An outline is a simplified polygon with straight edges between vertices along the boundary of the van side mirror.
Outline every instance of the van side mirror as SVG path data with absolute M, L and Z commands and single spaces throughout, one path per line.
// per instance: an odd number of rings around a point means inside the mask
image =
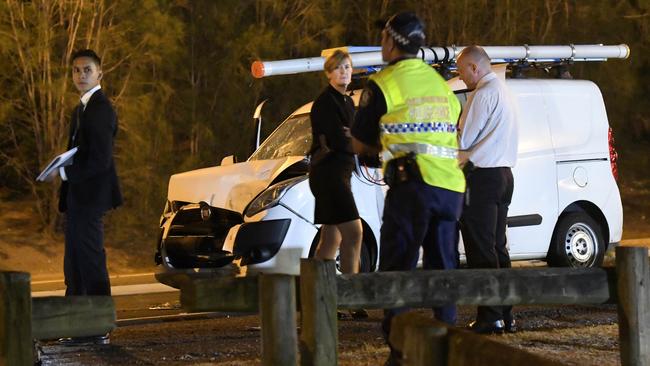
M 262 117 L 261 115 L 262 109 L 264 105 L 269 99 L 265 99 L 257 106 L 255 111 L 253 117 L 255 124 L 254 128 L 255 130 L 255 135 L 252 142 L 252 152 L 256 151 L 260 144 L 261 134 Z
M 221 161 L 221 166 L 231 165 L 235 163 L 234 156 L 235 155 L 231 155 L 224 157 Z

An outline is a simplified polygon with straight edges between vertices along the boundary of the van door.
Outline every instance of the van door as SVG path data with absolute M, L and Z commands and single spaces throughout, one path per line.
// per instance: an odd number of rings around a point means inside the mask
M 513 171 L 514 181 L 513 197 L 509 210 L 507 235 L 511 259 L 545 258 L 558 214 L 558 193 L 554 150 L 548 120 L 548 115 L 538 80 L 507 79 L 506 82 L 518 107 L 519 136 L 518 159 Z

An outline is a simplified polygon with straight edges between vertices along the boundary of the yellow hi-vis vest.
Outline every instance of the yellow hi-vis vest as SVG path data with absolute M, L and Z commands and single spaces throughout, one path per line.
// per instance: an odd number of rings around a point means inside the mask
M 465 192 L 465 179 L 457 160 L 458 145 L 457 136 L 457 123 L 460 112 L 460 103 L 443 78 L 432 68 L 419 59 L 405 59 L 385 68 L 380 72 L 370 77 L 380 88 L 386 100 L 387 113 L 380 118 L 381 143 L 383 150 L 384 166 L 392 158 L 403 156 L 410 152 L 416 153 L 416 160 L 424 181 L 430 185 L 458 192 Z

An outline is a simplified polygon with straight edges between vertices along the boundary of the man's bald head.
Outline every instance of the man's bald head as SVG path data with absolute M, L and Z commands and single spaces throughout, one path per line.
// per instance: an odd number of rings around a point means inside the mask
M 470 89 L 474 89 L 479 80 L 488 73 L 491 72 L 491 60 L 483 48 L 477 45 L 473 45 L 464 48 L 459 54 L 457 58 L 457 66 L 460 77 Z
M 458 58 L 465 57 L 475 63 L 479 65 L 483 68 L 490 69 L 491 61 L 488 55 L 483 48 L 477 45 L 473 45 L 465 48 L 459 54 Z

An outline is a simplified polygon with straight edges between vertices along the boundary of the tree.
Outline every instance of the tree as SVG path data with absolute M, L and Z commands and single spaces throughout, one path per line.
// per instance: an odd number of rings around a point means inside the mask
M 30 2 L 8 0 L 0 4 L 0 56 L 8 70 L 18 71 L 0 76 L 1 84 L 6 87 L 0 90 L 1 143 L 0 158 L 4 164 L 3 176 L 13 177 L 15 187 L 24 186 L 34 196 L 37 209 L 45 227 L 52 229 L 56 220 L 57 187 L 50 185 L 38 185 L 33 181 L 39 170 L 53 155 L 66 148 L 68 125 L 67 111 L 79 101 L 70 81 L 69 67 L 72 51 L 81 48 L 94 48 L 102 58 L 106 93 L 115 101 L 120 119 L 120 131 L 125 137 L 118 140 L 118 159 L 128 175 L 124 180 L 126 191 L 130 193 L 132 186 L 137 186 L 131 178 L 142 178 L 142 172 L 135 173 L 130 169 L 131 161 L 149 154 L 149 159 L 153 154 L 149 151 L 157 142 L 148 138 L 161 128 L 152 128 L 145 123 L 160 117 L 153 107 L 170 96 L 170 92 L 165 93 L 165 84 L 155 85 L 156 71 L 169 55 L 177 52 L 182 26 L 176 19 L 165 13 L 167 9 L 156 0 L 141 1 L 135 9 L 128 1 L 37 0 Z M 137 148 L 124 155 L 122 147 L 137 144 Z

